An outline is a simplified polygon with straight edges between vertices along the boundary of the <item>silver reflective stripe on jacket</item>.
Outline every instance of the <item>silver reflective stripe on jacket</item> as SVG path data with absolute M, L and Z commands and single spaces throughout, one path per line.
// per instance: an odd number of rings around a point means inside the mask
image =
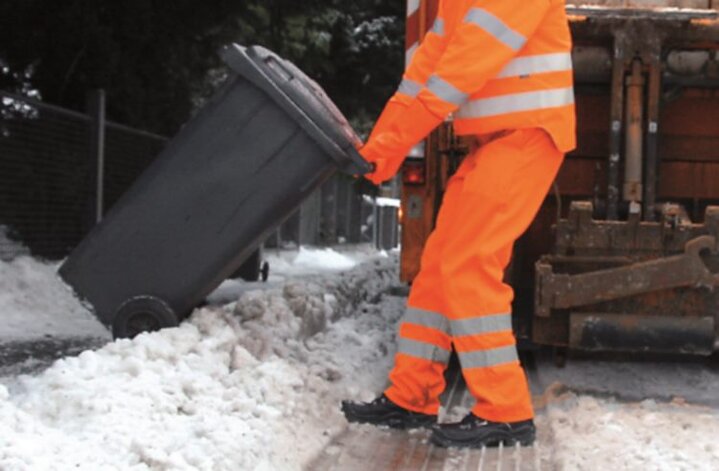
M 512 321 L 511 314 L 497 314 L 492 315 L 455 320 L 450 321 L 451 336 L 455 337 L 486 334 L 512 330 Z
M 483 118 L 518 112 L 530 111 L 570 105 L 574 103 L 574 94 L 572 86 L 567 88 L 553 89 L 513 94 L 475 100 L 470 101 L 461 107 L 454 116 L 460 119 Z
M 444 349 L 432 344 L 401 337 L 398 340 L 398 352 L 406 355 L 435 362 L 446 363 L 448 362 L 450 355 L 450 351 Z
M 528 76 L 536 74 L 563 71 L 572 71 L 572 60 L 571 53 L 558 53 L 546 54 L 518 57 L 510 61 L 498 75 L 496 78 L 503 78 L 523 76 Z
M 477 350 L 469 352 L 458 352 L 460 364 L 463 369 L 482 368 L 491 367 L 518 361 L 517 351 L 515 345 L 485 350 Z
M 464 19 L 465 23 L 473 24 L 481 28 L 496 39 L 515 51 L 520 50 L 526 42 L 526 38 L 521 34 L 512 29 L 508 26 L 500 19 L 485 9 L 475 7 L 469 10 Z
M 456 88 L 455 86 L 436 75 L 429 76 L 426 87 L 429 91 L 442 100 L 446 102 L 454 104 L 458 106 L 463 104 L 468 100 L 469 95 Z
M 416 97 L 422 89 L 422 85 L 415 81 L 408 79 L 403 79 L 399 86 L 397 91 L 411 97 Z
M 431 31 L 439 36 L 444 36 L 445 28 L 444 24 L 444 20 L 441 18 L 437 17 L 434 22 Z

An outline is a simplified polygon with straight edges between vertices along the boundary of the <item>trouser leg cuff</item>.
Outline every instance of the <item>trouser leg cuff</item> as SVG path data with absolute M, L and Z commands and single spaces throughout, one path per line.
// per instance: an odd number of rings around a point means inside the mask
M 439 409 L 439 404 L 425 405 L 417 405 L 415 400 L 414 403 L 404 399 L 400 393 L 391 385 L 384 393 L 385 395 L 390 401 L 399 406 L 410 411 L 430 415 L 438 415 Z

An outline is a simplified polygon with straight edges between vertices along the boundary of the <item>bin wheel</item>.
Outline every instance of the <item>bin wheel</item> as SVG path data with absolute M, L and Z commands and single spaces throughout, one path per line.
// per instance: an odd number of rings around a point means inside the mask
M 113 322 L 112 331 L 114 339 L 125 338 L 133 338 L 141 333 L 156 331 L 168 327 L 174 327 L 179 325 L 179 318 L 167 303 L 158 298 L 151 296 L 139 296 L 131 299 L 122 304 L 117 311 Z
M 265 283 L 268 279 L 270 270 L 270 266 L 268 262 L 266 262 L 266 261 L 262 263 L 262 266 L 260 272 L 261 280 Z
M 230 277 L 234 279 L 239 278 L 245 281 L 252 282 L 258 281 L 261 274 L 261 250 L 256 250 L 246 260 Z

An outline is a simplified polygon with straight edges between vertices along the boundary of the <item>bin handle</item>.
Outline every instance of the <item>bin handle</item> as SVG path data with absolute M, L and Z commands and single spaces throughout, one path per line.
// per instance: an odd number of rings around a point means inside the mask
M 292 80 L 297 79 L 290 69 L 286 67 L 283 60 L 273 55 L 265 57 L 265 61 L 268 66 L 275 70 L 279 69 L 282 74 L 285 75 L 288 80 Z
M 325 92 L 317 87 L 312 81 L 306 82 L 296 75 L 291 68 L 287 66 L 285 60 L 275 55 L 270 55 L 265 58 L 266 64 L 276 72 L 279 68 L 279 72 L 283 74 L 288 81 L 297 80 L 309 87 L 311 87 L 314 92 L 319 95 L 326 96 Z

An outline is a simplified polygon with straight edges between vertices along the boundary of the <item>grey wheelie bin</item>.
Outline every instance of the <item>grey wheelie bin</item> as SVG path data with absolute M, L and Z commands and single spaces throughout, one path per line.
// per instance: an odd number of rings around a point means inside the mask
M 165 150 L 73 252 L 60 268 L 60 275 L 80 297 L 91 305 L 97 317 L 112 328 L 115 337 L 131 337 L 140 332 L 176 325 L 225 279 L 238 269 L 276 227 L 292 214 L 302 201 L 338 170 L 357 175 L 367 173 L 371 168 L 356 151 L 360 141 L 346 120 L 318 86 L 293 65 L 264 48 L 232 45 L 222 49 L 222 57 L 233 72 L 224 85 L 168 145 Z

